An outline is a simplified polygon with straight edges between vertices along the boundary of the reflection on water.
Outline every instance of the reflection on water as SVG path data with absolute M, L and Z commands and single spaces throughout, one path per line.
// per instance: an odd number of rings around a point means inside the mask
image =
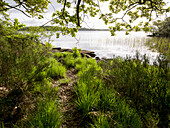
M 145 42 L 147 38 L 146 35 L 146 33 L 142 32 L 133 32 L 129 35 L 125 35 L 124 33 L 126 32 L 116 32 L 117 36 L 111 37 L 109 31 L 79 31 L 76 37 L 78 40 L 78 41 L 70 36 L 63 36 L 58 39 L 55 38 L 55 36 L 51 38 L 54 40 L 52 43 L 53 46 L 64 48 L 72 48 L 76 47 L 80 48 L 84 50 L 90 50 L 95 52 L 98 57 L 99 57 L 113 58 L 113 54 L 115 56 L 127 57 L 125 56 L 134 56 L 136 53 L 136 51 L 139 51 L 140 54 L 147 54 L 149 57 L 154 58 L 159 54 L 157 53 L 147 49 L 149 48 L 143 44 L 145 43 Z

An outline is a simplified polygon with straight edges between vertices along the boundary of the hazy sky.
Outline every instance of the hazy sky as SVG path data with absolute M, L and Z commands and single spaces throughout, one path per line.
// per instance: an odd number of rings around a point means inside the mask
M 43 15 L 44 17 L 44 19 L 39 20 L 39 19 L 35 17 L 36 18 L 30 18 L 26 16 L 22 13 L 14 9 L 12 9 L 8 12 L 10 15 L 11 19 L 13 19 L 18 18 L 20 22 L 26 24 L 28 26 L 33 26 L 38 25 L 38 26 L 42 25 L 50 20 L 51 20 L 51 16 L 53 12 L 55 12 L 56 9 L 60 9 L 64 6 L 62 5 L 60 5 L 56 3 L 56 0 L 51 0 L 52 4 L 49 4 L 48 8 Z M 103 21 L 98 19 L 98 16 L 94 17 L 96 18 L 86 17 L 85 22 L 86 20 L 86 23 L 82 23 L 82 27 L 99 28 L 107 28 L 107 27 L 104 23 Z M 107 4 L 100 3 L 101 10 L 102 12 L 106 12 L 108 9 Z M 15 4 L 12 0 L 8 0 L 8 1 L 11 5 L 15 5 Z M 168 1 L 170 0 L 166 0 L 164 1 Z M 48 25 L 50 25 L 49 23 Z

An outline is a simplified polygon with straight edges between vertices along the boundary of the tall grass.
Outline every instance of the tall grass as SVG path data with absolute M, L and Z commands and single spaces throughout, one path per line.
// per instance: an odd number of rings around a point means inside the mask
M 169 96 L 169 85 L 170 73 L 169 75 L 170 70 L 168 66 L 168 61 L 167 61 L 165 56 L 159 56 L 153 65 L 149 65 L 149 60 L 145 57 L 144 56 L 142 60 L 136 59 L 132 59 L 128 58 L 123 61 L 119 61 L 118 59 L 111 60 L 101 66 L 107 70 L 104 70 L 106 75 L 105 76 L 105 82 L 116 90 L 120 95 L 120 97 L 126 99 L 126 101 L 132 108 L 136 110 L 136 111 L 140 117 L 145 127 L 149 127 L 162 126 L 167 127 L 168 123 L 168 113 L 169 106 L 168 108 Z
M 29 120 L 26 125 L 28 127 L 50 128 L 59 128 L 61 124 L 62 119 L 61 114 L 58 107 L 58 103 L 56 101 L 47 99 L 48 100 L 40 100 L 38 104 L 37 105 L 38 107 L 36 111 L 35 109 L 35 113 L 34 111 L 29 118 Z
M 47 71 L 47 75 L 52 78 L 56 79 L 60 78 L 65 77 L 65 74 L 66 70 L 64 66 L 60 63 L 58 62 L 57 62 L 54 58 L 51 62 L 49 69 Z
M 142 122 L 138 114 L 135 109 L 131 108 L 124 100 L 120 98 L 115 90 L 114 87 L 112 87 L 108 84 L 104 82 L 103 77 L 103 71 L 99 65 L 92 59 L 85 59 L 83 60 L 77 60 L 77 63 L 76 68 L 77 68 L 79 72 L 78 73 L 79 79 L 77 83 L 76 92 L 77 96 L 76 105 L 77 108 L 80 112 L 82 116 L 82 122 L 87 122 L 93 127 L 113 127 L 111 126 L 120 127 L 142 127 Z M 103 113 L 108 116 L 103 116 L 95 117 L 97 116 L 92 116 L 92 118 L 88 117 L 94 112 L 101 113 Z M 89 123 L 92 122 L 94 123 Z
M 155 48 L 158 52 L 162 53 L 167 56 L 167 59 L 170 63 L 170 38 L 167 38 L 163 37 L 165 38 L 161 37 L 153 37 L 155 38 L 148 39 L 145 44 L 150 47 L 150 48 L 154 50 Z
M 95 108 L 95 106 L 99 99 L 100 94 L 99 96 L 98 89 L 100 88 L 101 84 L 101 80 L 96 77 L 95 74 L 101 70 L 99 67 L 95 67 L 95 65 L 89 65 L 89 67 L 83 68 L 84 70 L 79 71 L 79 73 L 78 74 L 80 79 L 79 80 L 77 84 L 76 91 L 77 96 L 78 94 L 78 98 L 76 102 L 77 104 L 78 109 L 84 113 L 82 114 L 86 116 L 91 110 Z M 84 66 L 86 66 L 85 64 Z
M 102 115 L 100 115 L 95 119 L 94 120 L 94 124 L 91 124 L 91 127 L 94 128 L 110 128 L 111 127 L 109 121 L 108 117 L 101 114 Z

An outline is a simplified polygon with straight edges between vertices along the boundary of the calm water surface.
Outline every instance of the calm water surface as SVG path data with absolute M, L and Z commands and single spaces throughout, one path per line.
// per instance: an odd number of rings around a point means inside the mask
M 54 35 L 51 40 L 55 40 L 52 43 L 52 45 L 56 47 L 67 48 L 73 48 L 75 47 L 80 48 L 83 50 L 90 50 L 95 52 L 98 57 L 101 57 L 112 58 L 116 56 L 124 57 L 129 56 L 134 56 L 136 53 L 136 51 L 139 51 L 140 54 L 147 54 L 150 58 L 155 59 L 158 54 L 157 52 L 153 52 L 146 46 L 144 44 L 147 38 L 146 36 L 147 34 L 143 32 L 131 32 L 131 34 L 129 35 L 125 35 L 125 32 L 118 32 L 117 31 L 116 36 L 111 36 L 109 31 L 79 31 L 77 34 L 76 39 L 71 37 L 72 36 L 62 36 L 58 39 L 56 39 Z

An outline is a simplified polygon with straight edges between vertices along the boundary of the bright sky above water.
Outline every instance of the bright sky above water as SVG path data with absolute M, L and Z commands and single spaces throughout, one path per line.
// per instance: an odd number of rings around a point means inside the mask
M 56 3 L 56 0 L 52 0 L 50 1 L 53 3 L 49 4 L 48 8 L 43 15 L 44 17 L 44 19 L 39 19 L 35 17 L 36 18 L 30 18 L 26 16 L 22 13 L 16 10 L 12 9 L 8 12 L 10 15 L 11 19 L 13 19 L 18 18 L 20 22 L 26 24 L 28 26 L 38 26 L 42 25 L 52 19 L 51 18 L 52 13 L 54 13 L 56 9 L 60 10 L 63 6 L 64 5 L 60 5 Z M 94 17 L 96 18 L 91 18 L 90 16 L 86 16 L 85 21 L 86 22 L 82 23 L 82 27 L 91 28 L 107 28 L 109 27 L 105 25 L 103 21 L 98 19 L 99 16 Z M 102 12 L 103 13 L 107 12 L 109 10 L 108 8 L 108 4 L 106 3 L 100 3 L 100 7 Z M 11 0 L 7 1 L 12 5 L 12 4 L 15 5 L 15 3 Z M 166 6 L 170 6 L 170 3 L 169 0 L 165 0 L 167 2 L 169 2 L 169 4 Z M 164 16 L 160 17 L 163 19 Z M 144 19 L 139 19 L 142 20 L 146 20 Z M 118 15 L 123 15 L 121 14 L 120 14 Z M 170 14 L 167 15 L 170 16 Z M 70 0 L 72 1 L 74 0 Z M 48 25 L 50 25 L 49 23 Z

